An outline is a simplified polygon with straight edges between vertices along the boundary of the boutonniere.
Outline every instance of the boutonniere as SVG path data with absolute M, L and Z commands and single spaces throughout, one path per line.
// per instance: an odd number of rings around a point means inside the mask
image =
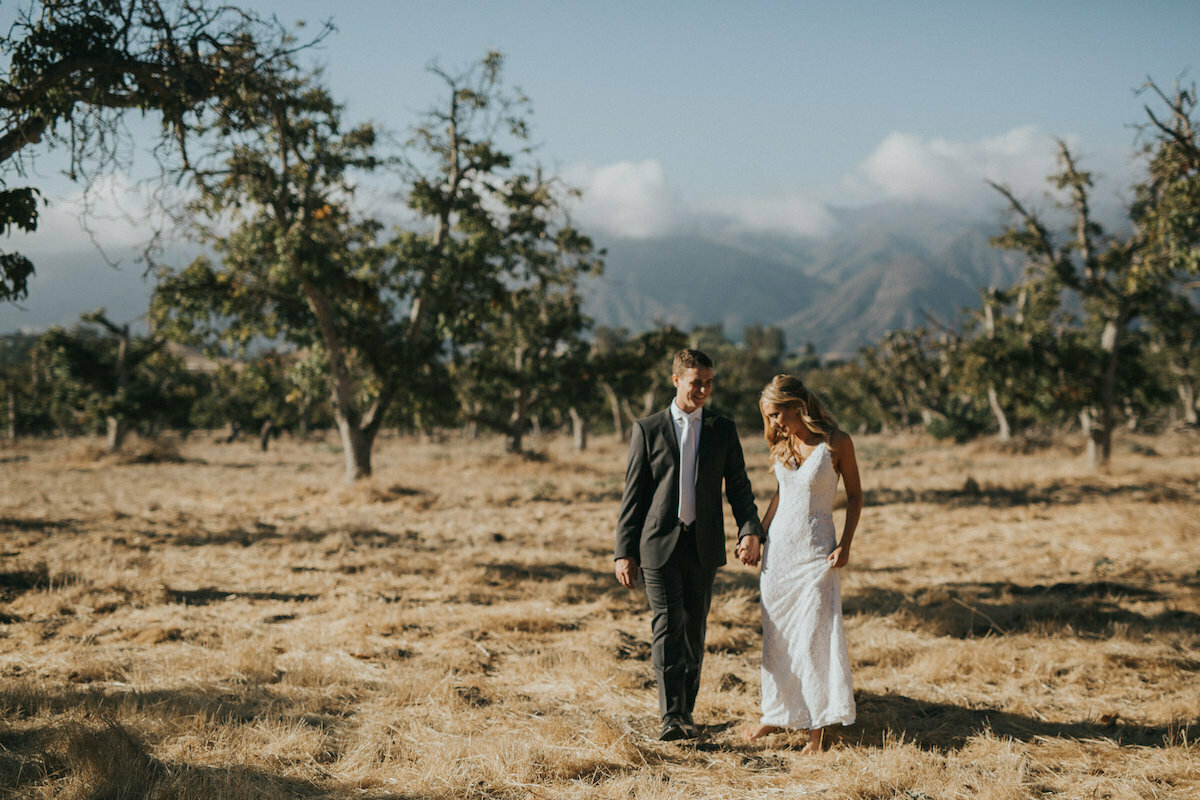
M 703 428 L 707 429 L 712 427 L 715 423 L 716 419 L 716 415 L 707 415 L 703 421 Z

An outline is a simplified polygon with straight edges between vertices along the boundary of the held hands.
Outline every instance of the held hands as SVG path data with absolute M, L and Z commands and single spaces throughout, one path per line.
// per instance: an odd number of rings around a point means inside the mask
M 845 567 L 849 560 L 849 547 L 837 546 L 830 554 L 826 561 L 835 569 Z
M 761 547 L 760 536 L 751 534 L 744 537 L 739 541 L 735 554 L 743 564 L 750 566 L 754 566 L 759 563 L 761 552 Z

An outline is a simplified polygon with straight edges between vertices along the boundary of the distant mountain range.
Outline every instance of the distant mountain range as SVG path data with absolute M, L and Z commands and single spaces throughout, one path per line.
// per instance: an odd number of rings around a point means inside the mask
M 755 324 L 780 326 L 791 349 L 810 341 L 825 357 L 847 357 L 892 329 L 911 328 L 926 321 L 926 313 L 950 324 L 962 308 L 978 306 L 981 286 L 1010 286 L 1021 273 L 1020 257 L 991 247 L 987 240 L 1003 228 L 1001 218 L 986 224 L 928 206 L 888 204 L 836 212 L 838 225 L 832 234 L 819 240 L 757 234 L 699 234 L 647 240 L 597 238 L 597 244 L 608 249 L 605 274 L 585 287 L 585 309 L 598 324 L 638 331 L 666 322 L 687 329 L 696 325 L 721 323 L 730 339 L 740 339 L 745 326 Z
M 720 323 L 730 339 L 739 340 L 747 324 L 775 325 L 783 329 L 789 347 L 796 349 L 811 341 L 824 357 L 851 357 L 859 347 L 877 341 L 887 330 L 921 325 L 927 312 L 949 324 L 964 306 L 978 306 L 980 286 L 1009 286 L 1020 273 L 1020 258 L 988 246 L 988 238 L 1001 230 L 1003 218 L 984 223 L 943 208 L 894 203 L 835 211 L 836 227 L 826 238 L 793 238 L 777 234 L 752 234 L 723 231 L 715 224 L 710 231 L 647 240 L 595 237 L 597 245 L 608 249 L 605 274 L 583 286 L 586 312 L 600 324 L 638 332 L 665 322 L 685 328 Z M 28 301 L 18 305 L 0 304 L 0 333 L 74 324 L 82 313 L 104 305 L 114 320 L 135 320 L 145 313 L 151 288 L 140 264 L 126 263 L 119 270 L 106 266 L 94 248 L 41 254 L 36 260 L 39 270 Z M 185 263 L 191 258 L 180 252 L 176 262 Z

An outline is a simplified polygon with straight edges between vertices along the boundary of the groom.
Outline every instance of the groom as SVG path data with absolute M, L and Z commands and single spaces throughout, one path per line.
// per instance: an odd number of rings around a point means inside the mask
M 699 350 L 685 349 L 674 355 L 672 380 L 677 393 L 669 408 L 638 421 L 633 427 L 616 537 L 615 574 L 622 586 L 633 588 L 641 569 L 652 616 L 652 660 L 658 687 L 662 741 L 696 737 L 692 713 L 700 683 L 706 623 L 716 569 L 727 562 L 720 493 L 722 481 L 739 530 L 739 552 L 744 563 L 756 565 L 763 535 L 734 422 L 703 410 L 713 388 L 713 362 Z

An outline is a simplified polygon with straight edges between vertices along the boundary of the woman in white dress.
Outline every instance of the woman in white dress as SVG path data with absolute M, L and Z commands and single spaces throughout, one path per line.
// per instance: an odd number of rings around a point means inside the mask
M 762 522 L 768 537 L 762 556 L 760 587 L 763 635 L 762 678 L 762 715 L 760 725 L 747 727 L 742 735 L 748 742 L 784 729 L 807 729 L 811 732 L 804 753 L 818 753 L 829 746 L 833 737 L 832 726 L 853 724 L 855 708 L 842 615 L 839 578 L 836 570 L 848 564 L 852 539 L 861 513 L 863 497 L 853 443 L 819 399 L 796 376 L 777 375 L 761 394 L 760 405 L 778 488 Z M 847 505 L 842 537 L 838 541 L 832 515 L 839 477 L 846 491 Z

